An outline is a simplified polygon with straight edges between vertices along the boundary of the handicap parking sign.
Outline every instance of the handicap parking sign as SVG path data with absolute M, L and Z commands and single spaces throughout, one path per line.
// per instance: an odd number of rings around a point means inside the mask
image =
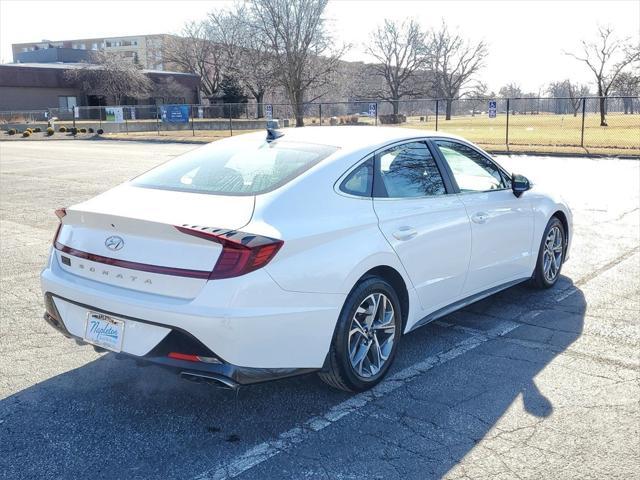
M 497 102 L 494 100 L 492 100 L 488 102 L 488 114 L 489 118 L 496 118 L 497 108 Z

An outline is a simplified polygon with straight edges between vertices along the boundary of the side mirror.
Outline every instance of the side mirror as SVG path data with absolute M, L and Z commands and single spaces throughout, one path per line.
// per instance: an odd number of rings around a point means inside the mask
M 518 174 L 513 173 L 511 178 L 512 188 L 513 193 L 516 197 L 520 197 L 523 193 L 531 188 L 531 185 L 529 181 L 525 176 Z

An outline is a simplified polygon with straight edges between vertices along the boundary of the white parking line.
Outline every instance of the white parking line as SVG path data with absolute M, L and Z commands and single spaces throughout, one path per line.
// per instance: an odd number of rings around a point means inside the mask
M 311 435 L 327 427 L 341 419 L 357 411 L 372 401 L 394 391 L 423 373 L 454 359 L 492 339 L 503 336 L 521 326 L 523 324 L 510 321 L 502 321 L 494 328 L 485 332 L 473 329 L 466 329 L 472 336 L 460 342 L 447 351 L 432 355 L 420 362 L 403 369 L 368 391 L 355 395 L 349 399 L 331 408 L 323 415 L 314 417 L 308 420 L 302 425 L 291 429 L 281 434 L 275 439 L 258 444 L 232 460 L 197 476 L 194 480 L 219 480 L 236 477 L 259 464 L 281 453 L 285 452 L 306 439 Z M 528 317 L 532 318 L 543 312 L 537 311 Z M 438 322 L 443 326 L 448 327 L 453 326 L 445 322 Z

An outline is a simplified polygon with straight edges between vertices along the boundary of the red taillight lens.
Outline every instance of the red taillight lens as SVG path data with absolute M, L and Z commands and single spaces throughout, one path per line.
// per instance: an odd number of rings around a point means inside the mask
M 264 236 L 256 235 L 234 230 L 226 230 L 184 225 L 174 227 L 183 233 L 198 237 L 221 244 L 223 249 L 208 279 L 219 279 L 240 276 L 263 267 L 272 260 L 284 243 L 283 241 Z

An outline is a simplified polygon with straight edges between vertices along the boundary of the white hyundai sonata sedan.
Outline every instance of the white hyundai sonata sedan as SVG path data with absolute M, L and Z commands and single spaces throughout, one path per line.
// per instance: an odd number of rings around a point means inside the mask
M 567 256 L 572 232 L 572 212 L 558 196 L 543 192 L 521 175 L 510 174 L 481 149 L 456 136 L 399 128 L 345 127 L 309 128 L 242 135 L 212 143 L 184 154 L 90 200 L 56 212 L 60 221 L 48 263 L 41 276 L 48 322 L 66 336 L 120 354 L 172 368 L 186 379 L 211 382 L 231 388 L 316 371 L 329 386 L 359 392 L 378 383 L 389 369 L 404 334 L 468 304 L 525 280 L 542 289 L 555 285 Z

